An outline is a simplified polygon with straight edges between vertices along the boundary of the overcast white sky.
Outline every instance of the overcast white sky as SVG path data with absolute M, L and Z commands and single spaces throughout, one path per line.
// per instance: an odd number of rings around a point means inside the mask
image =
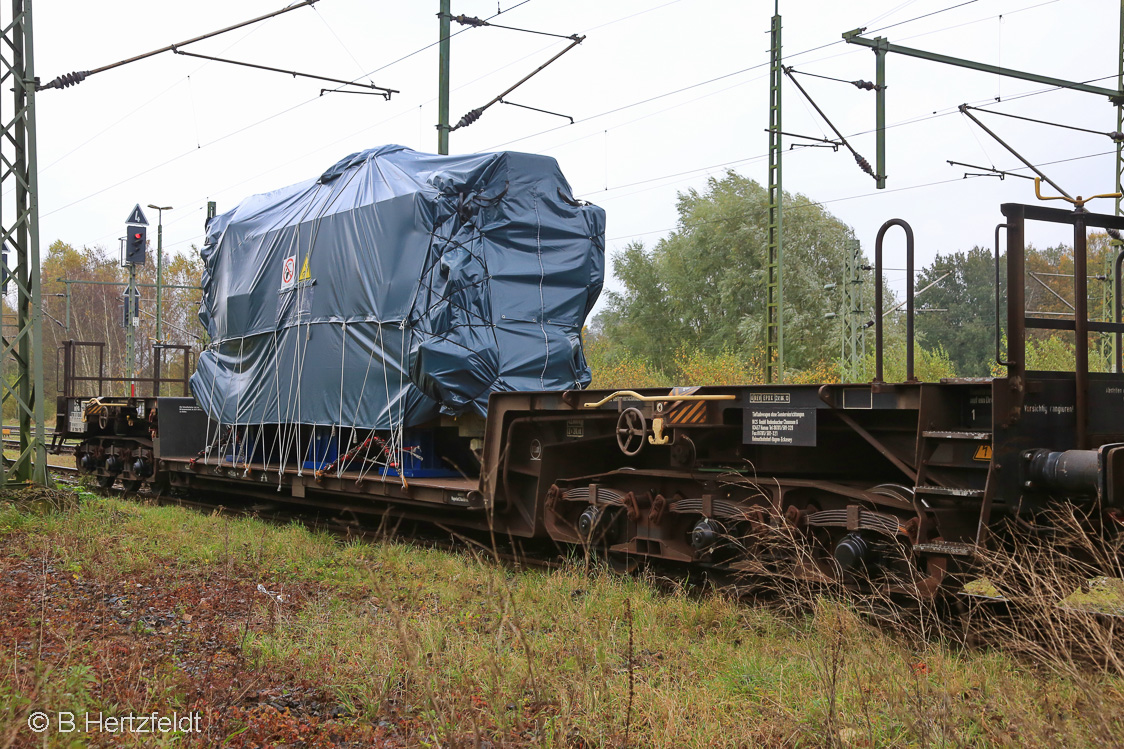
M 94 76 L 73 89 L 42 91 L 38 100 L 41 238 L 44 250 L 54 240 L 115 249 L 134 203 L 174 206 L 165 216 L 165 248 L 179 253 L 201 244 L 206 201 L 216 200 L 221 213 L 247 196 L 313 177 L 348 153 L 388 143 L 436 152 L 437 45 L 438 27 L 438 1 L 321 0 L 316 5 L 191 46 L 187 50 L 349 80 L 364 74 L 379 85 L 401 90 L 389 103 L 375 96 L 320 94 L 321 82 L 165 54 Z M 652 244 L 676 225 L 675 195 L 729 169 L 766 182 L 768 37 L 772 0 L 527 0 L 454 0 L 452 13 L 495 17 L 496 23 L 563 34 L 587 34 L 586 41 L 509 97 L 512 101 L 573 116 L 576 122 L 497 103 L 472 127 L 451 134 L 452 153 L 513 149 L 557 157 L 576 194 L 607 209 L 609 253 L 636 239 Z M 992 103 L 997 110 L 1108 132 L 1115 129 L 1115 109 L 1099 96 L 1060 91 L 1015 98 L 1046 87 L 893 55 L 888 66 L 888 154 L 888 187 L 881 192 L 842 149 L 801 148 L 784 154 L 784 187 L 819 201 L 854 229 L 869 254 L 879 225 L 892 216 L 909 220 L 917 233 L 919 267 L 937 254 L 990 243 L 1001 202 L 1034 202 L 1032 182 L 1017 179 L 960 179 L 964 169 L 947 165 L 946 159 L 1013 169 L 1019 163 L 955 110 L 960 103 Z M 849 79 L 874 77 L 874 54 L 839 41 L 842 32 L 861 26 L 874 30 L 933 13 L 881 32 L 892 42 L 1077 81 L 1116 75 L 1120 3 L 1104 0 L 781 0 L 785 61 L 799 70 Z M 281 8 L 286 0 L 195 0 L 191 2 L 40 0 L 34 6 L 36 72 L 44 82 L 62 73 L 97 67 Z M 495 28 L 467 29 L 452 40 L 452 120 L 486 102 L 561 49 L 567 41 Z M 1044 168 L 1073 195 L 1112 192 L 1114 163 L 1110 138 L 984 115 L 985 122 L 1034 163 L 1078 159 Z M 804 77 L 801 81 L 833 121 L 873 163 L 874 94 L 840 83 Z M 784 130 L 820 136 L 830 132 L 786 81 Z M 889 246 L 888 266 L 902 267 L 899 237 Z M 1044 245 L 1065 237 L 1034 230 L 1028 239 Z M 1111 213 L 1107 199 L 1090 205 Z M 10 117 L 10 93 L 1 102 Z

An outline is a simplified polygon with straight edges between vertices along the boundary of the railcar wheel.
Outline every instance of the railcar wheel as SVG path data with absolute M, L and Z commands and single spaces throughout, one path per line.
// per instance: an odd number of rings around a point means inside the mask
M 109 490 L 113 485 L 117 477 L 113 475 L 99 475 L 97 478 L 97 483 L 100 488 L 104 490 Z
M 577 528 L 579 534 L 584 542 L 590 543 L 598 539 L 596 535 L 604 517 L 604 509 L 599 507 L 591 506 L 582 512 L 578 519 Z
M 125 492 L 130 493 L 136 493 L 140 488 L 143 482 L 143 479 L 129 479 L 127 480 L 123 479 L 122 484 Z
M 619 417 L 616 432 L 617 443 L 622 452 L 627 456 L 633 456 L 639 453 L 643 447 L 647 431 L 646 420 L 642 412 L 638 409 L 631 407 L 622 412 Z

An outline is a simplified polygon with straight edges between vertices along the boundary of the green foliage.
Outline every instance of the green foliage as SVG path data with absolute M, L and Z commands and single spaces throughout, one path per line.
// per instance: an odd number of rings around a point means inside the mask
M 746 363 L 729 349 L 724 349 L 715 354 L 708 354 L 699 350 L 689 351 L 682 349 L 676 354 L 674 361 L 677 374 L 676 382 L 685 385 L 740 385 L 764 382 L 763 372 L 760 367 L 747 367 Z
M 844 381 L 843 372 L 838 360 L 819 362 L 803 370 L 789 373 L 786 381 L 793 384 L 805 384 L 836 383 Z
M 917 321 L 918 336 L 927 345 L 940 344 L 946 350 L 953 365 L 963 376 L 980 376 L 994 369 L 995 304 L 994 259 L 993 250 L 976 247 L 969 251 L 940 255 L 918 275 L 917 289 L 937 281 L 919 301 L 919 306 L 947 311 L 918 315 Z M 1060 245 L 1041 249 L 1030 246 L 1026 248 L 1025 308 L 1030 316 L 1062 318 L 1072 317 L 1074 300 L 1074 258 L 1072 247 Z M 1087 253 L 1087 303 L 1090 320 L 1110 320 L 1112 299 L 1111 278 L 1115 250 L 1105 233 L 1089 234 Z M 1028 336 L 1028 357 L 1038 357 L 1044 369 L 1073 371 L 1073 347 L 1070 343 L 1067 364 L 1063 341 L 1042 331 L 1029 331 Z M 1093 333 L 1091 337 L 1090 368 L 1095 371 L 1105 368 L 1111 348 L 1107 335 Z M 1001 326 L 1006 324 L 1006 255 L 1000 258 Z
M 611 344 L 604 336 L 592 334 L 587 331 L 584 337 L 584 352 L 593 377 L 590 388 L 595 389 L 628 389 L 652 387 L 670 387 L 671 379 L 645 359 Z
M 595 320 L 595 326 L 617 346 L 664 369 L 680 350 L 697 351 L 710 356 L 728 354 L 749 363 L 764 343 L 766 300 L 768 195 L 762 185 L 730 171 L 721 179 L 711 179 L 704 194 L 692 189 L 678 196 L 679 227 L 649 250 L 636 241 L 613 258 L 613 271 L 627 291 L 609 293 L 607 310 Z M 839 349 L 839 299 L 823 289 L 827 281 L 840 281 L 845 264 L 843 247 L 849 228 L 803 196 L 786 195 L 784 305 L 786 367 L 797 371 L 836 357 Z M 825 319 L 826 313 L 836 313 L 836 319 Z
M 919 314 L 916 319 L 918 337 L 930 346 L 938 346 L 945 351 L 950 362 L 964 376 L 984 376 L 989 370 L 990 363 L 994 356 L 995 295 L 994 272 L 994 257 L 992 251 L 978 246 L 969 251 L 940 255 L 917 276 L 917 289 L 922 289 L 937 280 L 917 301 L 918 307 L 947 311 Z M 1005 278 L 1005 257 L 1001 264 L 1001 278 Z
M 936 382 L 944 378 L 957 377 L 956 369 L 947 352 L 939 344 L 934 349 L 927 349 L 916 344 L 914 366 L 916 379 L 925 382 Z M 906 353 L 904 344 L 900 346 L 888 345 L 884 347 L 883 365 L 884 369 L 883 380 L 887 382 L 903 382 L 906 378 Z M 876 371 L 876 362 L 875 355 L 872 351 L 865 360 L 866 371 L 873 377 Z
M 593 372 L 592 389 L 670 388 L 674 386 L 715 385 L 742 385 L 764 383 L 764 350 L 759 346 L 744 356 L 727 347 L 713 354 L 697 349 L 679 348 L 662 367 L 620 346 L 615 345 L 604 335 L 586 330 L 584 334 L 584 347 L 587 360 Z M 817 362 L 805 370 L 790 373 L 789 381 L 800 383 L 840 381 L 838 362 Z
M 1026 353 L 1027 369 L 1038 371 L 1074 371 L 1076 359 L 1075 346 L 1058 335 L 1053 335 L 1043 340 L 1028 339 L 1026 346 Z
M 1072 333 L 1054 333 L 1044 337 L 1028 337 L 1026 341 L 1026 368 L 1031 371 L 1047 371 L 1074 372 L 1076 364 L 1076 350 L 1072 338 Z M 1096 355 L 1096 351 L 1090 348 L 1089 369 L 1094 372 L 1102 372 L 1109 371 L 1109 362 Z M 1007 369 L 992 361 L 991 370 L 995 376 L 1004 376 Z M 1008 351 L 1007 335 L 1002 336 L 1002 350 Z

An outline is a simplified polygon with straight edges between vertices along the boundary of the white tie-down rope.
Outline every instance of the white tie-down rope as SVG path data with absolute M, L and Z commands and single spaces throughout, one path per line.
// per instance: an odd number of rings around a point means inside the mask
M 223 404 L 219 410 L 220 416 L 218 435 L 219 447 L 219 453 L 217 457 L 216 470 L 222 464 L 225 459 L 228 442 L 222 438 L 221 433 L 222 422 L 221 421 L 221 414 L 225 413 L 226 406 L 230 395 L 230 388 L 227 388 L 224 394 Z M 244 349 L 244 337 L 240 337 L 239 356 L 237 366 L 238 370 L 241 370 L 242 353 Z M 232 440 L 236 430 L 235 426 L 232 424 L 230 428 L 230 435 Z
M 347 335 L 347 323 L 343 320 L 342 326 L 341 361 L 340 386 L 340 397 L 338 418 L 339 430 L 339 438 L 337 444 L 337 457 L 336 474 L 337 478 L 342 474 L 344 461 L 341 458 L 347 453 L 342 441 L 343 427 L 344 383 L 346 367 Z M 337 426 L 333 425 L 333 432 L 334 434 Z
M 294 451 L 299 451 L 299 435 L 295 429 L 292 417 L 292 407 L 295 400 L 294 390 L 298 387 L 298 371 L 301 361 L 299 329 L 291 336 L 294 345 L 291 363 L 288 392 L 283 414 L 280 405 L 280 393 L 278 394 L 279 404 L 279 421 L 278 428 L 282 435 L 282 450 L 280 467 L 278 473 L 280 486 L 283 474 L 286 469 L 290 452 L 290 443 L 292 443 Z
M 534 208 L 536 219 L 536 250 L 540 268 L 540 278 L 539 285 L 540 305 L 539 324 L 544 337 L 544 366 L 540 376 L 540 386 L 541 390 L 546 390 L 545 376 L 549 366 L 549 338 L 545 326 L 545 303 L 544 294 L 545 272 L 542 257 L 541 228 L 541 221 L 537 191 L 532 191 Z
M 397 424 L 391 423 L 391 429 L 392 444 L 395 450 L 395 461 L 398 465 L 398 472 L 402 488 L 409 488 L 405 476 L 404 457 L 404 422 L 405 398 L 403 392 L 403 380 L 408 359 L 408 354 L 406 348 L 406 335 L 405 320 L 400 325 L 400 353 L 398 394 L 399 417 Z
M 310 322 L 306 327 L 304 339 L 304 347 L 299 356 L 300 361 L 296 376 L 296 419 L 292 420 L 293 425 L 297 430 L 299 440 L 299 428 L 302 423 L 301 418 L 303 411 L 303 371 L 308 351 L 310 347 L 309 342 L 311 330 Z M 300 455 L 295 456 L 298 476 L 303 476 L 304 462 L 308 454 L 307 450 Z M 300 348 L 301 336 L 297 336 L 297 341 L 298 350 Z M 314 424 L 312 430 L 313 434 L 315 430 Z
M 206 428 L 206 438 L 204 458 L 204 463 L 209 462 L 211 451 L 211 446 L 210 426 L 212 419 L 208 418 Z M 218 375 L 220 368 L 216 361 L 215 372 L 212 381 L 208 401 L 213 408 L 214 402 L 214 390 L 218 380 Z M 216 441 L 221 433 L 221 415 L 219 420 L 216 420 Z
M 248 453 L 245 453 L 243 461 L 243 477 L 249 475 L 250 465 L 258 443 L 263 438 L 262 431 L 262 425 L 264 425 L 264 413 L 265 409 L 263 408 L 263 413 L 262 424 L 256 432 Z M 266 387 L 256 388 L 256 392 L 247 409 L 248 413 L 252 414 L 258 401 L 266 391 Z M 244 429 L 243 444 L 245 444 L 245 436 L 251 434 L 250 424 L 245 424 Z M 237 404 L 237 416 L 241 415 L 241 406 Z
M 354 440 L 356 430 L 354 424 L 358 421 L 360 408 L 365 393 L 370 370 L 375 354 L 376 348 L 380 348 L 377 342 L 372 345 L 365 372 L 352 420 L 352 439 Z M 360 482 L 363 480 L 367 464 L 364 457 L 361 456 L 360 476 L 356 481 Z M 382 323 L 378 323 L 379 336 L 378 340 L 381 341 L 381 335 Z

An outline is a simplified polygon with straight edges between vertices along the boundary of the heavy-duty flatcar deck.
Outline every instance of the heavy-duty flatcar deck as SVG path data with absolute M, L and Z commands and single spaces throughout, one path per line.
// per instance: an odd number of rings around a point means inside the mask
M 276 501 L 434 521 L 453 527 L 597 548 L 617 557 L 668 561 L 750 575 L 792 575 L 926 596 L 962 586 L 980 548 L 1002 539 L 1012 520 L 1038 528 L 1051 508 L 1064 503 L 1079 507 L 1091 534 L 1117 533 L 1124 516 L 1124 373 L 1090 373 L 1086 345 L 1090 332 L 1124 334 L 1121 322 L 1090 322 L 1081 303 L 1075 320 L 1042 320 L 1025 315 L 1023 226 L 1028 219 L 1073 225 L 1076 257 L 1074 299 L 1086 299 L 1085 234 L 1090 227 L 1124 230 L 1124 218 L 1006 204 L 1008 350 L 1005 376 L 920 383 L 913 378 L 911 354 L 905 383 L 883 382 L 881 315 L 876 315 L 877 370 L 874 382 L 599 391 L 493 392 L 486 417 L 441 418 L 428 429 L 395 436 L 341 425 L 226 426 L 212 422 L 191 398 L 93 398 L 76 393 L 59 399 L 58 433 L 79 441 L 77 464 L 103 482 L 222 491 Z M 1025 367 L 1027 329 L 1071 329 L 1079 343 L 1075 372 L 1033 372 Z M 912 351 L 912 296 L 908 297 L 907 351 Z M 876 246 L 876 263 L 881 289 L 882 241 L 888 222 Z

